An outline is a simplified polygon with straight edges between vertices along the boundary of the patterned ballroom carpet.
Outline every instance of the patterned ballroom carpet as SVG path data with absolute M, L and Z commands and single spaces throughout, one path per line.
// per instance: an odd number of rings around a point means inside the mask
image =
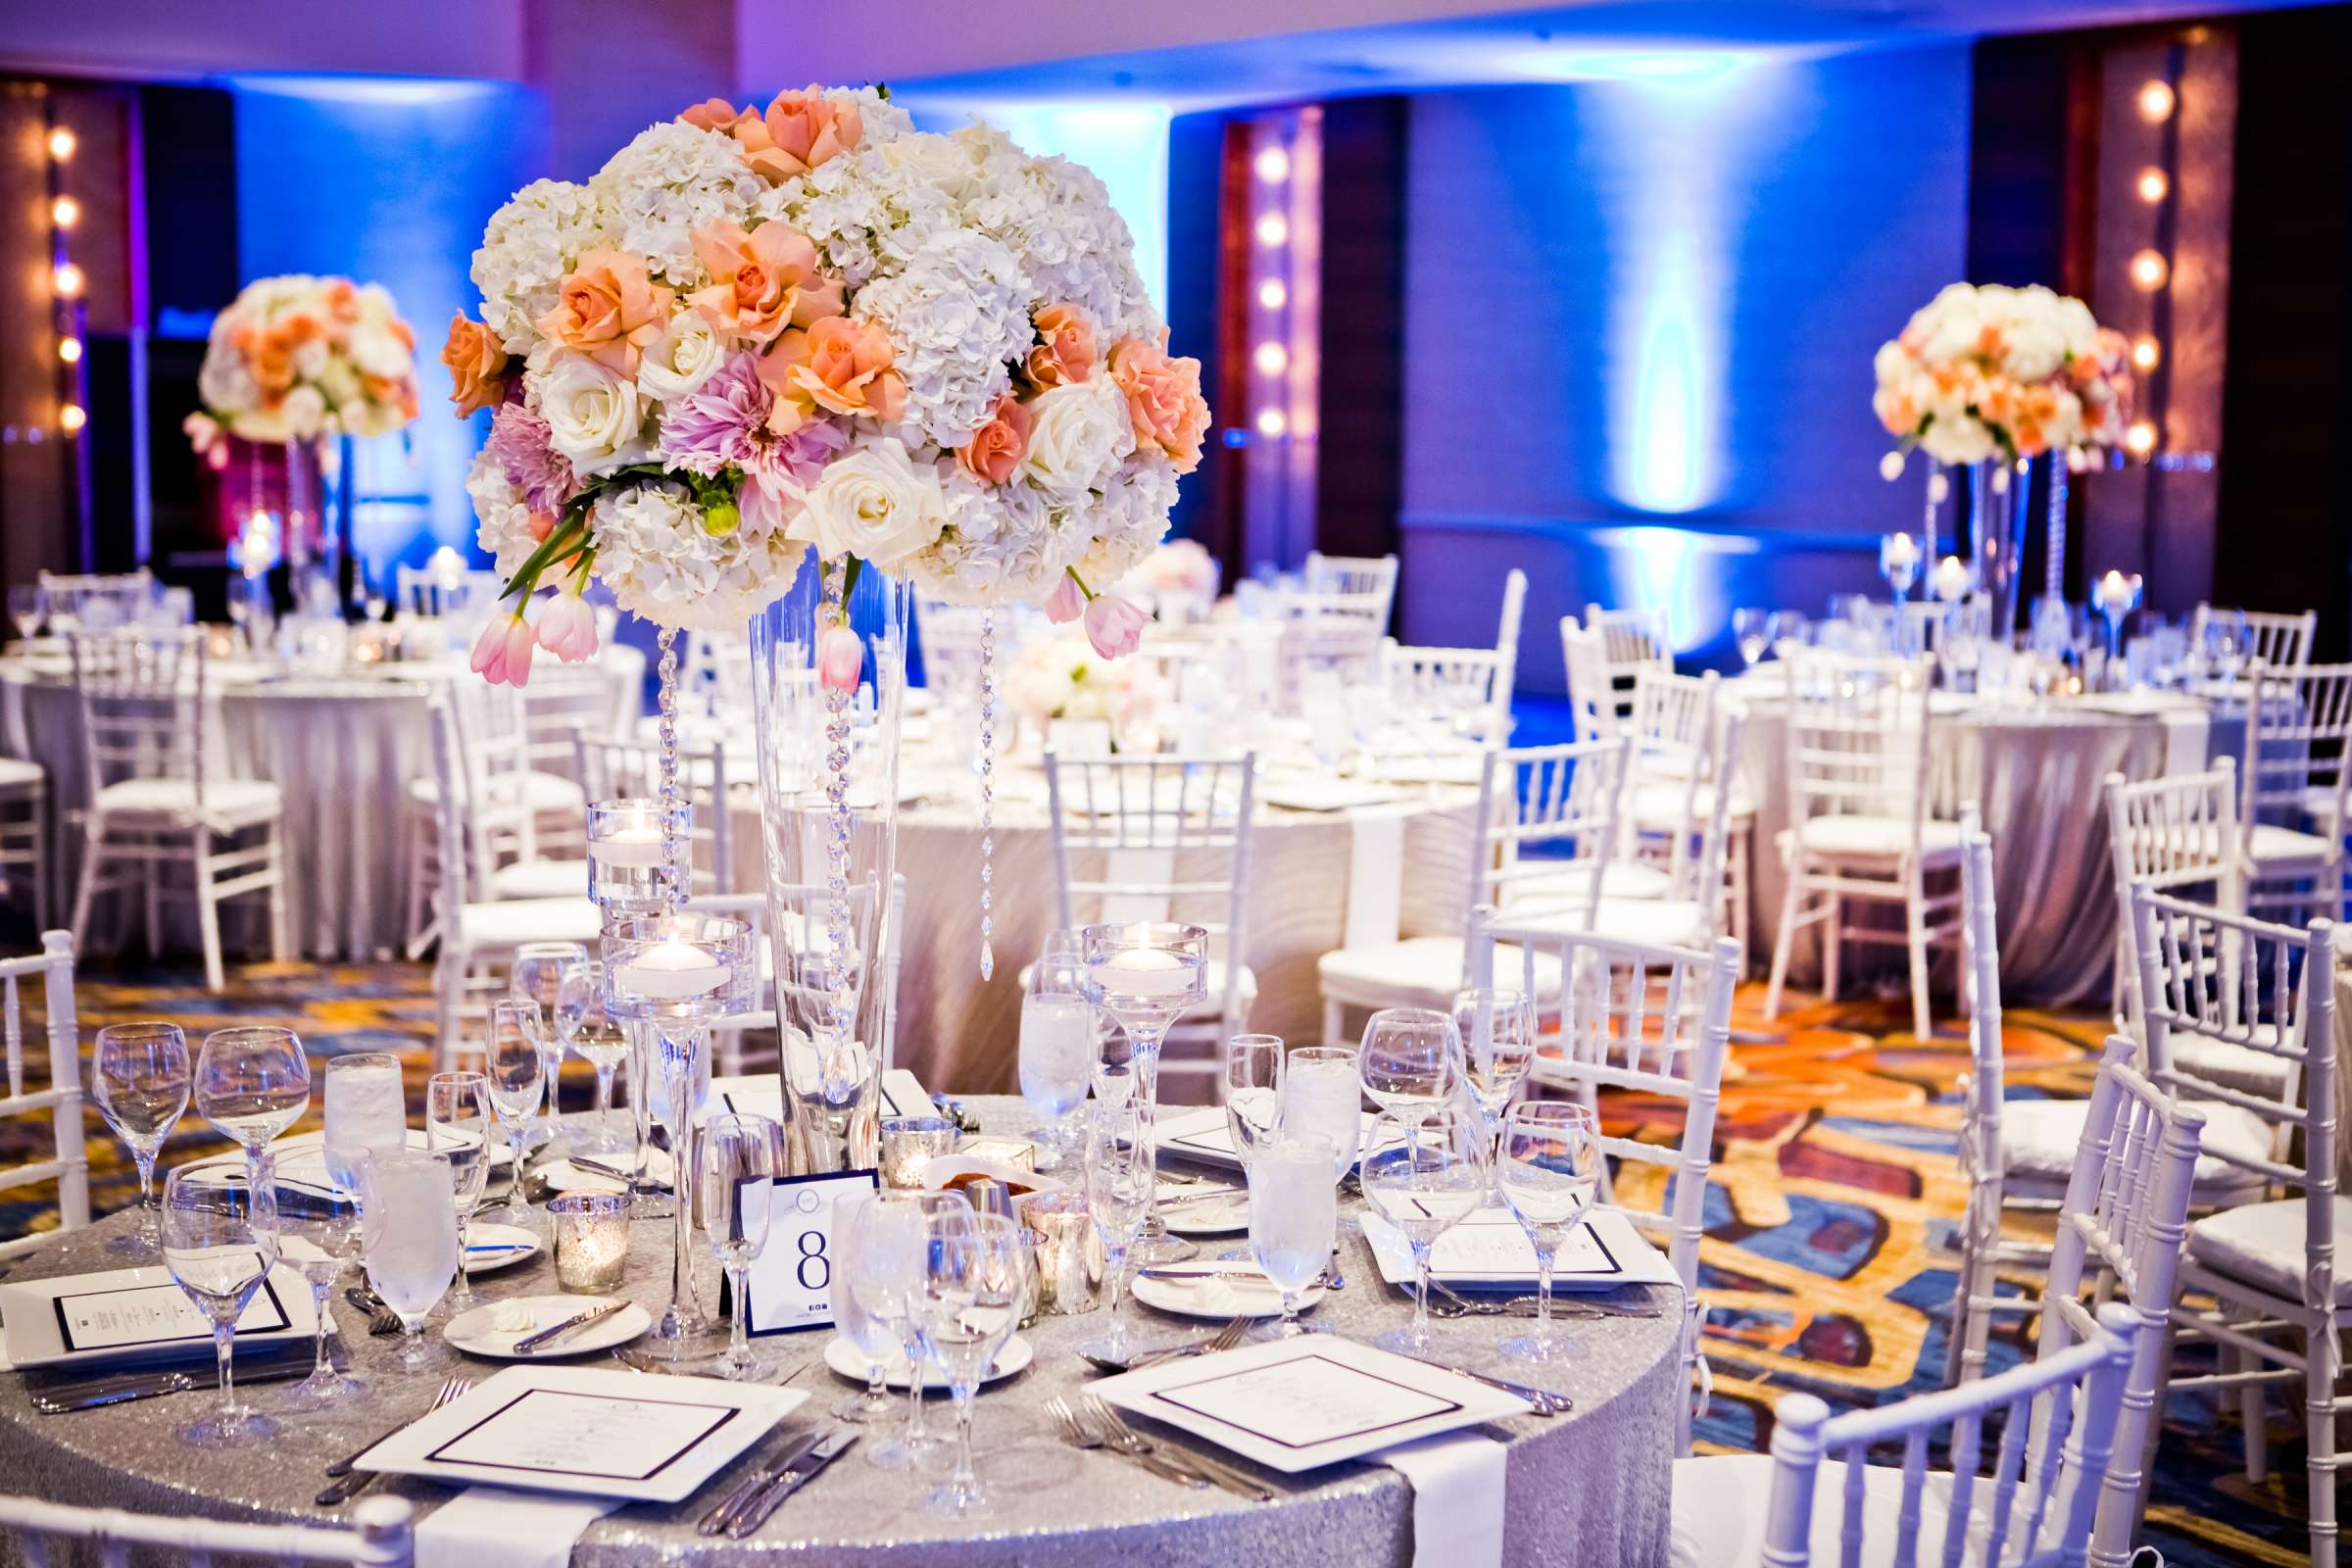
M 1801 1389 L 1841 1407 L 1875 1404 L 1941 1385 L 1946 1306 L 1954 1280 L 1953 1233 L 1963 1197 L 1953 1154 L 1967 1044 L 1954 1025 L 1924 1043 L 1907 1032 L 1907 1005 L 1878 1001 L 1800 1004 L 1772 1025 L 1761 1020 L 1761 986 L 1742 990 L 1735 1030 L 1761 1043 L 1735 1044 L 1724 1093 L 1701 1261 L 1714 1403 L 1696 1429 L 1700 1451 L 1762 1450 L 1770 1440 L 1772 1402 Z M 191 1036 L 243 1021 L 291 1024 L 318 1056 L 377 1049 L 404 1053 L 412 1100 L 421 1098 L 433 1007 L 425 965 L 257 965 L 231 971 L 229 989 L 216 998 L 182 969 L 86 970 L 78 995 L 84 1040 L 104 1023 L 158 1016 L 181 1022 Z M 2174 1568 L 2303 1563 L 2306 1554 L 2301 1416 L 2275 1392 L 2271 1403 L 2272 1480 L 2259 1488 L 2245 1483 L 2236 1415 L 2196 1396 L 2170 1401 L 2145 1537 Z M 2083 1097 L 2106 1026 L 2101 1018 L 2011 1008 L 2005 1015 L 2008 1088 L 2013 1096 Z M 135 1171 L 94 1111 L 87 1116 L 95 1207 L 108 1212 L 135 1200 Z M 1667 1144 L 1680 1136 L 1679 1106 L 1620 1100 L 1605 1105 L 1612 1129 Z M 53 1202 L 0 1202 L 0 1238 L 55 1223 Z M 2004 1318 L 1995 1333 L 1995 1368 L 2031 1354 L 2032 1319 Z M 191 1115 L 165 1154 L 167 1164 L 221 1146 Z M 1665 1175 L 1644 1167 L 1620 1188 L 1634 1206 L 1662 1207 Z M 575 1062 L 564 1077 L 564 1108 L 585 1108 L 592 1083 Z M 0 1124 L 0 1167 L 28 1147 L 29 1129 Z M 37 1028 L 25 1053 L 39 1080 Z M 27 1021 L 37 1020 L 37 993 L 26 996 Z

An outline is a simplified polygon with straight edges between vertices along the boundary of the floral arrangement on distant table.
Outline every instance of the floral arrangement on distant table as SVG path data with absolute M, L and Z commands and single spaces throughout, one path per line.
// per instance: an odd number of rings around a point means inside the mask
M 1053 720 L 1100 721 L 1107 724 L 1115 746 L 1122 751 L 1149 751 L 1157 744 L 1156 719 L 1171 695 L 1156 666 L 1146 661 L 1107 660 L 1098 655 L 1087 639 L 1063 634 L 1045 639 L 1025 649 L 1006 680 L 1007 701 L 1026 723 L 1042 738 Z
M 2122 334 L 2099 325 L 2084 303 L 2039 286 L 2024 288 L 1955 283 L 1938 292 L 1876 357 L 1874 408 L 1884 427 L 1901 443 L 1881 465 L 1886 478 L 1899 476 L 1907 454 L 1915 445 L 1942 464 L 1961 466 L 1998 457 L 2011 463 L 2056 450 L 2078 464 L 2093 450 L 2123 443 L 2133 395 L 2127 343 Z
M 182 423 L 197 452 L 219 468 L 227 463 L 227 435 L 264 445 L 301 442 L 340 433 L 368 437 L 391 433 L 413 421 L 418 413 L 414 332 L 381 285 L 356 283 L 347 277 L 295 274 L 254 280 L 215 319 L 198 382 L 203 408 Z
M 761 111 L 714 99 L 639 134 L 585 184 L 534 181 L 492 218 L 472 265 L 481 319 L 454 318 L 445 351 L 461 414 L 493 408 L 492 432 L 469 479 L 481 531 L 517 606 L 486 630 L 474 662 L 492 680 L 523 681 L 534 643 L 564 659 L 594 651 L 574 603 L 593 576 L 626 609 L 664 627 L 735 628 L 787 590 L 809 550 L 843 571 L 835 606 L 865 567 L 910 576 L 929 595 L 970 605 L 1043 602 L 1056 620 L 1080 620 L 1102 655 L 1131 650 L 1144 617 L 1105 589 L 1159 544 L 1180 476 L 1197 466 L 1208 420 L 1197 360 L 1173 358 L 1133 263 L 1131 237 L 1096 176 L 1063 159 L 1031 157 L 988 124 L 921 133 L 881 88 L 826 89 L 782 92 Z M 825 683 L 857 685 L 854 633 L 836 621 L 818 662 Z M 543 579 L 561 586 L 535 628 L 523 612 Z
M 1163 544 L 1148 556 L 1129 580 L 1149 589 L 1154 596 L 1183 595 L 1200 601 L 1212 601 L 1217 594 L 1220 576 L 1218 564 L 1203 545 L 1193 539 L 1174 539 Z

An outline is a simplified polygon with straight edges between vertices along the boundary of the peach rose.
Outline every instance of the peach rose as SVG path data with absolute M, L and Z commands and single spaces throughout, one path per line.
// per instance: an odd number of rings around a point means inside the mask
M 760 377 L 777 395 L 769 425 L 776 434 L 787 434 L 821 413 L 867 416 L 885 421 L 897 419 L 904 406 L 906 384 L 893 368 L 894 352 L 887 331 L 876 322 L 858 323 L 843 316 L 824 318 L 807 329 L 787 329 L 758 367 Z
M 1029 378 L 1042 389 L 1067 383 L 1084 382 L 1095 372 L 1096 341 L 1093 325 L 1079 306 L 1055 303 L 1037 312 L 1033 319 L 1042 342 L 1030 352 L 1025 366 Z
M 780 152 L 760 111 L 750 106 L 738 111 L 724 99 L 712 98 L 682 113 L 679 120 L 700 127 L 731 136 L 739 145 L 749 166 L 769 179 L 779 181 L 804 171 L 806 166 Z
M 748 233 L 730 220 L 719 220 L 693 233 L 696 252 L 713 282 L 688 296 L 688 302 L 718 327 L 763 346 L 788 326 L 807 326 L 841 312 L 843 292 L 840 282 L 827 282 L 819 273 L 815 249 L 808 239 L 784 223 L 770 221 Z
M 359 291 L 349 279 L 338 278 L 328 282 L 322 294 L 331 318 L 339 322 L 349 324 L 357 321 L 360 316 Z
M 505 401 L 510 379 L 505 373 L 510 360 L 497 332 L 462 314 L 454 315 L 440 360 L 451 372 L 454 389 L 451 397 L 461 417 Z
M 1113 382 L 1127 398 L 1131 424 L 1138 443 L 1155 444 L 1171 459 L 1178 473 L 1191 472 L 1198 465 L 1210 415 L 1200 391 L 1200 365 L 1195 358 L 1172 358 L 1165 352 L 1165 327 L 1157 344 L 1134 336 L 1122 340 L 1112 349 L 1107 363 Z
M 990 483 L 1002 485 L 1010 478 L 1027 447 L 1032 416 L 1009 392 L 1002 396 L 990 419 L 956 453 L 957 461 L 966 471 Z
M 583 252 L 573 271 L 562 280 L 558 303 L 534 323 L 542 334 L 562 346 L 581 353 L 621 376 L 634 376 L 643 350 L 660 338 L 667 322 L 673 296 L 671 289 L 651 282 L 644 260 L 609 247 Z
M 854 104 L 835 103 L 813 84 L 804 90 L 780 92 L 764 113 L 764 126 L 778 156 L 786 163 L 785 177 L 802 173 L 837 156 L 855 149 L 862 137 L 861 118 Z

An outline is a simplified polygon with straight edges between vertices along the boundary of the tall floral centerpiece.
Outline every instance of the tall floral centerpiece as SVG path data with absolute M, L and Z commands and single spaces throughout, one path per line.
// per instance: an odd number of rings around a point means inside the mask
M 2009 482 L 2039 459 L 2049 466 L 2048 593 L 2062 591 L 2067 471 L 2123 443 L 2133 394 L 2127 344 L 2121 333 L 2100 326 L 2082 302 L 2037 285 L 2021 289 L 1955 282 L 1911 317 L 1900 335 L 1879 348 L 1873 410 L 1899 446 L 1882 462 L 1882 474 L 1894 480 L 1915 446 L 1931 459 L 1925 538 L 1933 565 L 1937 511 L 1948 487 L 1942 467 L 1972 465 L 1970 535 L 1978 587 L 1993 595 L 1996 625 L 2014 625 L 2028 486 Z M 2006 529 L 1994 497 L 2009 496 Z
M 330 468 L 327 443 L 336 440 L 332 470 L 349 479 L 347 438 L 386 435 L 406 427 L 419 413 L 413 331 L 381 285 L 356 283 L 348 277 L 295 274 L 257 279 L 215 318 L 197 387 L 204 406 L 182 422 L 196 453 L 216 470 L 227 470 L 235 445 L 253 469 L 248 485 L 256 500 L 239 522 L 250 530 L 254 515 L 264 515 L 263 453 L 270 448 L 283 476 L 282 540 L 244 539 L 248 556 L 275 555 L 279 545 L 296 565 L 339 543 L 320 529 L 323 494 Z M 349 495 L 341 508 L 348 525 Z
M 526 680 L 534 647 L 570 659 L 592 652 L 596 633 L 578 596 L 592 578 L 662 630 L 664 741 L 671 741 L 676 629 L 752 626 L 771 938 L 800 1161 L 836 1165 L 869 1137 L 877 1055 L 888 1027 L 887 985 L 873 984 L 887 944 L 895 841 L 897 736 L 909 585 L 957 604 L 1043 603 L 1054 619 L 1079 622 L 1104 658 L 1132 650 L 1145 617 L 1107 588 L 1162 539 L 1179 477 L 1197 465 L 1208 419 L 1195 360 L 1173 358 L 1133 264 L 1131 238 L 1097 178 L 1064 159 L 1033 157 L 982 122 L 946 134 L 919 132 L 883 90 L 809 87 L 743 110 L 714 99 L 639 134 L 584 185 L 540 180 L 492 217 L 471 274 L 484 295 L 479 320 L 453 320 L 447 351 L 463 410 L 494 407 L 492 433 L 470 478 L 485 548 L 508 576 L 514 610 L 485 630 L 473 662 L 489 679 Z M 984 850 L 995 680 L 987 676 L 982 701 Z M 983 863 L 981 967 L 990 971 L 993 895 Z

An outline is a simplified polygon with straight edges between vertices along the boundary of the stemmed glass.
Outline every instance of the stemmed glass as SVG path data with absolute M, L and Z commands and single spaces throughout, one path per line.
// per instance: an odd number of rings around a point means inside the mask
M 1536 1054 L 1534 1006 L 1524 993 L 1508 988 L 1472 988 L 1455 994 L 1450 1010 L 1461 1045 L 1464 1094 L 1482 1115 L 1482 1134 L 1491 1146 L 1499 1135 L 1503 1111 L 1531 1069 Z
M 1732 619 L 1734 637 L 1744 667 L 1752 669 L 1773 647 L 1777 637 L 1780 617 L 1777 612 L 1756 608 L 1734 609 Z
M 1207 932 L 1200 926 L 1164 922 L 1092 924 L 1081 931 L 1088 1000 L 1120 1025 L 1134 1054 L 1146 1164 L 1151 1165 L 1155 1151 L 1156 1072 L 1162 1040 L 1173 1023 L 1206 998 Z M 1137 1251 L 1139 1263 L 1164 1263 L 1192 1255 L 1194 1249 L 1169 1235 L 1155 1213 L 1147 1210 Z
M 1032 966 L 1024 992 L 1019 1025 L 1018 1069 L 1021 1093 L 1031 1108 L 1047 1122 L 1039 1137 L 1040 1171 L 1060 1169 L 1073 1154 L 1066 1118 L 1085 1099 L 1096 1054 L 1094 1009 L 1086 998 L 1084 957 L 1076 951 L 1048 951 Z
M 232 1372 L 233 1338 L 237 1322 L 279 1256 L 279 1241 L 272 1173 L 265 1156 L 253 1172 L 205 1166 L 175 1168 L 167 1175 L 161 1218 L 161 1247 L 170 1274 L 211 1324 L 216 1348 L 220 1403 L 217 1409 L 181 1431 L 182 1440 L 198 1446 L 230 1446 L 265 1441 L 278 1433 L 275 1421 L 236 1402 Z
M 2091 587 L 2091 599 L 2105 625 L 2107 659 L 2112 662 L 2122 658 L 2122 629 L 2125 618 L 2138 607 L 2143 589 L 2142 578 L 2135 573 L 2129 576 L 2111 570 Z
M 1373 1012 L 1364 1031 L 1358 1064 L 1362 1089 L 1384 1110 L 1401 1114 L 1440 1110 L 1452 1102 L 1462 1084 L 1461 1041 L 1449 1014 L 1427 1008 L 1398 1007 Z
M 899 1340 L 885 1321 L 864 1307 L 856 1289 L 855 1237 L 864 1209 L 874 1201 L 873 1194 L 858 1191 L 837 1199 L 833 1209 L 834 1260 L 830 1273 L 829 1290 L 835 1327 L 871 1364 L 868 1385 L 863 1392 L 844 1396 L 831 1411 L 837 1419 L 860 1424 L 884 1420 L 896 1406 L 886 1391 L 889 1363 L 901 1348 Z
M 629 1075 L 629 1106 L 634 1140 L 629 1192 L 632 1217 L 647 1219 L 671 1218 L 673 1213 L 670 1197 L 652 1175 L 655 1128 L 661 1119 L 660 1053 L 651 1029 L 638 1024 L 624 1029 L 622 1035 L 627 1047 Z
M 198 1110 L 218 1131 L 246 1149 L 248 1175 L 259 1181 L 266 1145 L 304 1114 L 309 1105 L 311 1077 L 307 1056 L 295 1032 L 280 1027 L 246 1027 L 216 1031 L 206 1037 L 195 1066 L 193 1093 Z
M 8 590 L 8 611 L 22 640 L 31 640 L 45 615 L 41 588 L 35 584 L 12 584 Z
M 184 1033 L 178 1026 L 160 1022 L 140 1022 L 104 1027 L 97 1032 L 91 1070 L 92 1098 L 109 1125 L 129 1150 L 138 1169 L 140 1215 L 136 1230 L 117 1237 L 109 1247 L 119 1252 L 153 1255 L 160 1242 L 153 1186 L 154 1168 L 160 1150 L 185 1109 L 190 1099 L 192 1068 Z
M 543 1100 L 544 1116 L 538 1140 L 554 1146 L 561 1137 L 557 1091 L 564 1054 L 576 1040 L 586 1013 L 593 979 L 585 947 L 573 942 L 536 942 L 518 946 L 510 975 L 509 990 L 511 1000 L 531 1002 L 537 1006 L 547 1088 Z
M 631 1050 L 627 1036 L 605 1010 L 602 961 L 591 959 L 586 966 L 590 992 L 574 1035 L 569 1039 L 570 1050 L 590 1063 L 597 1075 L 593 1151 L 603 1155 L 620 1152 L 623 1143 L 612 1124 L 616 1070 Z
M 1285 1051 L 1283 1038 L 1270 1034 L 1240 1034 L 1227 1040 L 1223 1061 L 1225 1109 L 1228 1132 L 1237 1157 L 1247 1169 L 1258 1147 L 1275 1136 L 1282 1114 Z
M 759 1381 L 768 1368 L 750 1344 L 748 1284 L 751 1265 L 763 1252 L 768 1237 L 775 1177 L 787 1174 L 782 1129 L 774 1119 L 755 1114 L 722 1114 L 710 1117 L 698 1138 L 701 1160 L 698 1185 L 704 1227 L 718 1263 L 729 1277 L 733 1306 L 729 1346 L 713 1369 L 719 1377 L 740 1381 Z
M 427 1149 L 446 1156 L 451 1170 L 459 1263 L 450 1294 L 454 1311 L 471 1306 L 474 1297 L 464 1265 L 470 1252 L 469 1226 L 485 1194 L 491 1158 L 490 1135 L 492 1128 L 486 1078 L 482 1073 L 460 1071 L 435 1074 L 428 1080 L 426 1109 Z
M 1435 1345 L 1428 1310 L 1431 1254 L 1438 1238 L 1483 1202 L 1488 1178 L 1476 1153 L 1471 1120 L 1457 1107 L 1415 1108 L 1405 1112 L 1387 1111 L 1375 1120 L 1360 1166 L 1366 1200 L 1404 1237 L 1411 1250 L 1416 1279 L 1415 1307 L 1410 1329 L 1383 1334 L 1374 1343 L 1407 1354 L 1426 1355 Z
M 505 1223 L 528 1227 L 532 1218 L 524 1186 L 525 1151 L 532 1123 L 542 1100 L 545 1083 L 545 1062 L 539 1044 L 541 1029 L 536 1004 L 510 1000 L 491 1003 L 485 1055 L 485 1087 L 492 1110 L 507 1133 L 512 1154 L 510 1199 L 502 1216 Z
M 2226 683 L 2233 683 L 2243 661 L 2248 644 L 2247 623 L 2242 611 L 2228 609 L 2209 609 L 2205 622 L 2203 654 L 2208 666 L 2219 679 Z
M 1151 1209 L 1156 1184 L 1148 1120 L 1140 1106 L 1132 1103 L 1119 1107 L 1099 1106 L 1091 1123 L 1085 1184 L 1091 1215 L 1105 1250 L 1104 1276 L 1109 1289 L 1108 1333 L 1081 1348 L 1083 1355 L 1116 1364 L 1125 1363 L 1131 1351 L 1127 1318 L 1120 1310 L 1125 1295 L 1127 1266 L 1146 1215 Z
M 975 1216 L 963 1193 L 886 1189 L 860 1206 L 845 1263 L 855 1271 L 852 1288 L 861 1310 L 883 1324 L 907 1367 L 909 1388 L 908 1416 L 899 1435 L 889 1443 L 867 1446 L 867 1463 L 884 1470 L 909 1470 L 919 1467 L 939 1441 L 927 1429 L 924 1417 L 924 1361 L 915 1304 L 924 1288 L 930 1250 L 936 1240 L 954 1229 L 956 1215 L 968 1224 Z
M 363 1392 L 364 1386 L 335 1369 L 325 1345 L 332 1322 L 328 1305 L 329 1291 L 362 1251 L 360 1198 L 356 1189 L 334 1190 L 305 1184 L 299 1187 L 279 1185 L 274 1196 L 282 1238 L 298 1238 L 307 1246 L 293 1260 L 311 1288 L 317 1327 L 314 1370 L 289 1392 L 299 1400 L 317 1408 L 344 1402 Z
M 413 1372 L 424 1364 L 421 1326 L 448 1290 L 460 1264 L 452 1163 L 447 1152 L 405 1150 L 369 1157 L 362 1169 L 362 1215 L 365 1263 L 371 1288 L 402 1320 L 404 1334 L 402 1367 Z
M 1879 570 L 1888 584 L 1898 607 L 1907 600 L 1908 592 L 1917 578 L 1922 559 L 1919 546 L 1909 533 L 1898 531 L 1882 536 Z
M 959 1515 L 983 1510 L 992 1499 L 975 1473 L 972 1443 L 973 1409 L 976 1393 L 989 1367 L 1015 1332 L 1034 1277 L 1035 1261 L 1019 1227 L 1009 1217 L 995 1213 L 959 1213 L 949 1209 L 929 1216 L 926 1227 L 926 1269 L 912 1311 L 925 1353 L 939 1369 L 955 1403 L 956 1437 L 953 1473 L 926 1500 L 932 1512 Z
M 1329 1138 L 1286 1129 L 1256 1146 L 1247 1173 L 1250 1195 L 1250 1235 L 1252 1257 L 1281 1296 L 1281 1318 L 1264 1330 L 1264 1338 L 1291 1338 L 1311 1331 L 1297 1320 L 1299 1296 L 1327 1266 L 1336 1246 L 1337 1195 L 1331 1172 L 1334 1156 Z
M 1505 1202 L 1530 1238 L 1538 1259 L 1538 1315 L 1531 1335 L 1505 1343 L 1504 1353 L 1537 1362 L 1560 1359 L 1572 1352 L 1554 1334 L 1551 1312 L 1553 1268 L 1558 1247 L 1587 1214 L 1598 1188 L 1602 1156 L 1597 1118 L 1592 1108 L 1578 1102 L 1532 1102 L 1511 1108 L 1505 1120 L 1498 1161 L 1498 1183 Z

